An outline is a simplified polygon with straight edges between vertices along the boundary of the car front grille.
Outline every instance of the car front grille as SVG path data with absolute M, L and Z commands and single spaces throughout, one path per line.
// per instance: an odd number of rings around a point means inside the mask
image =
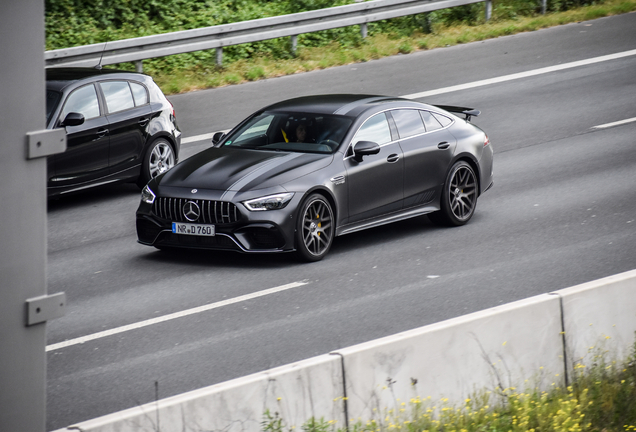
M 176 222 L 189 222 L 207 224 L 232 224 L 239 220 L 241 215 L 236 205 L 230 202 L 208 200 L 175 198 L 157 197 L 153 204 L 153 213 L 160 218 Z M 189 202 L 193 202 L 199 210 L 199 217 L 193 221 L 185 218 L 183 207 Z

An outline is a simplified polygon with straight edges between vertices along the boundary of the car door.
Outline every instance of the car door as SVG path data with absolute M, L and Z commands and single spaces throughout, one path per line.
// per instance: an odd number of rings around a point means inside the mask
M 348 154 L 345 160 L 347 175 L 346 183 L 349 191 L 349 223 L 356 222 L 390 213 L 401 209 L 403 198 L 403 162 L 402 151 L 398 142 L 393 140 L 386 113 L 379 113 L 368 119 L 360 128 L 352 140 L 350 149 L 355 147 L 356 143 L 363 141 L 371 141 L 376 143 L 381 147 L 378 154 L 364 156 L 359 162 L 352 154 Z
M 125 80 L 108 80 L 99 83 L 105 101 L 110 132 L 110 141 L 109 164 L 111 174 L 115 174 L 140 165 L 142 152 L 148 135 L 146 127 L 150 120 L 151 111 L 147 91 L 143 85 Z
M 53 187 L 65 186 L 85 183 L 108 175 L 109 139 L 108 122 L 100 108 L 98 95 L 94 84 L 89 84 L 71 91 L 65 100 L 57 122 L 58 126 L 70 112 L 81 113 L 85 119 L 84 123 L 78 126 L 67 126 L 67 150 L 63 153 L 52 156 L 51 170 L 49 171 L 48 186 Z
M 425 204 L 432 201 L 441 188 L 456 145 L 456 140 L 448 130 L 429 111 L 413 109 L 400 109 L 391 111 L 390 113 L 395 122 L 400 138 L 400 146 L 404 154 L 404 207 L 408 208 Z M 448 119 L 449 125 L 452 120 Z

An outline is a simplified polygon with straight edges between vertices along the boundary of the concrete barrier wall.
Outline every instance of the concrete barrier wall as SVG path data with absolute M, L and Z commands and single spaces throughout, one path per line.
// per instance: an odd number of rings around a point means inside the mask
M 343 391 L 341 357 L 327 354 L 183 394 L 88 421 L 60 430 L 60 432 L 70 430 L 86 432 L 160 432 L 219 431 L 232 432 L 260 431 L 264 413 L 268 408 L 272 414 L 277 413 L 287 424 L 300 426 L 312 417 L 330 419 L 344 425 L 341 395 Z
M 631 353 L 636 339 L 636 271 L 631 271 L 554 292 L 561 298 L 563 309 L 563 318 L 566 344 L 565 348 L 570 382 L 576 365 L 588 366 L 595 362 L 595 356 L 601 353 L 605 355 L 606 360 L 624 359 Z
M 563 380 L 564 367 L 562 348 L 560 309 L 558 298 L 546 294 L 453 319 L 339 351 L 344 356 L 349 418 L 382 421 L 388 409 L 396 412 L 412 399 L 430 399 L 430 404 L 440 407 L 447 398 L 449 404 L 456 404 L 477 391 L 491 391 L 504 390 L 510 387 L 537 386 L 548 388 L 552 382 Z M 532 383 L 523 381 L 532 377 Z
M 570 380 L 575 365 L 591 361 L 599 348 L 618 359 L 626 358 L 634 344 L 636 327 L 636 270 L 596 281 L 489 309 L 348 348 L 332 353 L 262 372 L 71 426 L 56 432 L 79 430 L 87 432 L 179 432 L 209 430 L 232 432 L 260 432 L 264 411 L 277 412 L 285 423 L 285 429 L 299 428 L 311 418 L 330 420 L 341 428 L 350 420 L 381 420 L 387 410 L 398 411 L 413 398 L 430 399 L 435 406 L 460 404 L 474 392 L 503 390 L 510 387 L 547 389 L 554 385 L 564 385 L 568 370 Z

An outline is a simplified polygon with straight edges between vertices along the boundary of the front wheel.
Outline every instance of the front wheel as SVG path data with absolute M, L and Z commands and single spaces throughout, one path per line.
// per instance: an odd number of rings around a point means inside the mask
M 466 161 L 459 161 L 454 164 L 449 173 L 443 188 L 441 199 L 441 209 L 428 215 L 430 220 L 437 224 L 449 226 L 458 226 L 466 224 L 472 217 L 476 208 L 478 192 L 478 185 L 475 173 L 471 166 Z
M 297 253 L 302 260 L 312 262 L 321 260 L 328 252 L 332 244 L 335 232 L 333 213 L 331 206 L 327 200 L 320 194 L 313 194 L 306 199 L 301 206 L 298 214 L 296 234 Z
M 145 154 L 142 161 L 141 173 L 137 183 L 139 187 L 143 187 L 154 177 L 167 171 L 175 165 L 175 157 L 173 149 L 170 143 L 166 139 L 160 138 L 152 142 Z

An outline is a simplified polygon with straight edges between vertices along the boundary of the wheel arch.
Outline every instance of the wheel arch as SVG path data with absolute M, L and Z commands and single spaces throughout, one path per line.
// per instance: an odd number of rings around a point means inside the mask
M 479 165 L 474 156 L 468 153 L 464 153 L 457 156 L 449 166 L 447 174 L 458 161 L 463 161 L 469 164 L 475 173 L 476 178 L 478 185 L 478 196 L 480 196 L 482 191 L 481 186 L 481 173 Z
M 315 193 L 322 195 L 329 203 L 331 207 L 334 214 L 334 223 L 337 227 L 337 223 L 339 211 L 336 202 L 336 200 L 331 190 L 324 187 L 317 186 L 308 190 L 304 193 L 302 199 L 300 200 L 301 204 L 306 198 Z M 335 227 L 334 230 L 335 233 Z

